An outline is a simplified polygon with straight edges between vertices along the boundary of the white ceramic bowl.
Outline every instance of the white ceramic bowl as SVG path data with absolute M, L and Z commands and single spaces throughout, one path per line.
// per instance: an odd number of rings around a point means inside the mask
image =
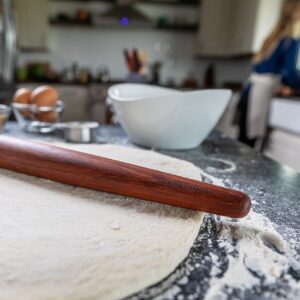
M 232 94 L 230 90 L 203 90 L 188 92 L 181 92 L 171 89 L 164 88 L 141 84 L 119 84 L 111 87 L 108 92 L 109 99 L 112 103 L 118 120 L 121 124 L 129 137 L 134 143 L 148 147 L 167 149 L 188 149 L 196 147 L 207 137 L 219 120 L 230 100 Z

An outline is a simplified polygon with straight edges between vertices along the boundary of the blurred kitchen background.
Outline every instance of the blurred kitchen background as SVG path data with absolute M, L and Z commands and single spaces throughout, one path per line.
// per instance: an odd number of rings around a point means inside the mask
M 179 89 L 230 88 L 235 92 L 230 104 L 218 125 L 218 129 L 232 137 L 237 138 L 237 129 L 232 121 L 242 85 L 250 74 L 252 57 L 259 49 L 276 22 L 280 12 L 282 0 L 144 0 L 137 1 L 73 0 L 1 0 L 1 42 L 2 78 L 0 96 L 2 103 L 10 103 L 12 95 L 17 88 L 22 87 L 34 88 L 42 83 L 49 83 L 55 87 L 65 104 L 64 121 L 92 120 L 103 124 L 111 122 L 111 114 L 106 102 L 107 89 L 113 84 L 128 81 L 145 82 Z M 300 99 L 294 96 L 289 98 L 275 97 L 272 103 L 269 125 L 269 134 L 268 145 L 262 150 L 269 156 L 300 171 Z M 128 78 L 128 74 L 137 69 L 141 75 L 136 78 Z M 7 8 L 10 2 L 13 7 L 13 11 Z M 16 52 L 14 52 L 15 36 L 16 31 Z M 138 51 L 138 61 L 133 61 Z

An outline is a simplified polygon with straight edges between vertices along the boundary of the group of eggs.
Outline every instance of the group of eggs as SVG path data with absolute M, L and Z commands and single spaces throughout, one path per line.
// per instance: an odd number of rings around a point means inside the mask
M 14 95 L 13 100 L 14 104 L 15 103 L 30 105 L 34 105 L 38 107 L 44 106 L 54 108 L 47 111 L 37 111 L 33 112 L 30 108 L 30 106 L 22 108 L 20 111 L 23 116 L 27 118 L 33 118 L 39 121 L 44 122 L 48 122 L 52 123 L 57 121 L 58 115 L 55 109 L 58 99 L 58 93 L 56 89 L 52 87 L 47 85 L 43 85 L 36 88 L 32 91 L 26 88 L 22 88 L 18 89 Z

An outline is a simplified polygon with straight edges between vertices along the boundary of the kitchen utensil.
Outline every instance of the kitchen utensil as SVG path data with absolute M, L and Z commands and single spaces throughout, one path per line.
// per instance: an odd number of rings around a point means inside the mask
M 128 67 L 130 72 L 134 72 L 135 69 L 133 57 L 133 53 L 130 49 L 128 52 Z
M 131 67 L 129 55 L 129 53 L 127 49 L 124 49 L 123 52 L 127 67 L 127 69 L 131 72 L 132 72 Z
M 141 67 L 141 63 L 140 63 L 137 49 L 133 49 L 132 55 L 133 55 L 134 72 L 139 72 Z
M 12 106 L 13 111 L 18 123 L 22 129 L 28 132 L 32 132 L 47 133 L 51 132 L 56 129 L 54 125 L 60 121 L 64 108 L 64 103 L 61 101 L 57 101 L 57 104 L 54 106 L 40 106 L 27 104 L 17 103 L 13 103 Z
M 138 53 L 139 60 L 141 64 L 140 73 L 143 75 L 147 74 L 146 73 L 147 60 L 147 56 L 146 51 L 142 49 Z
M 5 125 L 7 121 L 8 120 L 11 113 L 11 110 L 9 106 L 5 105 L 0 105 L 0 133 L 2 133 L 4 131 Z
M 217 123 L 229 102 L 232 94 L 230 90 L 203 90 L 188 92 L 180 92 L 175 90 L 141 84 L 120 84 L 111 87 L 108 91 L 108 96 L 111 101 L 118 120 L 121 124 L 129 137 L 134 143 L 149 147 L 168 149 L 188 149 L 196 147 L 205 139 Z
M 130 50 L 124 49 L 123 52 L 125 59 L 128 71 L 128 73 L 125 81 L 129 83 L 144 83 L 146 79 L 145 77 L 146 71 L 146 54 L 144 50 L 140 52 L 136 49 Z
M 97 137 L 97 132 L 99 125 L 97 122 L 68 122 L 64 123 L 59 123 L 55 125 L 55 129 L 56 128 L 64 131 L 64 137 L 66 141 L 76 143 L 88 143 L 95 142 Z
M 0 136 L 0 168 L 6 169 L 26 174 L 77 186 L 136 198 L 185 208 L 237 218 L 246 216 L 250 210 L 251 200 L 247 195 L 241 192 L 201 182 L 130 164 L 106 158 L 87 154 L 39 143 L 22 140 L 4 136 Z
M 96 76 L 96 82 L 105 83 L 109 82 L 111 78 L 110 77 L 110 72 L 108 68 L 109 67 L 103 66 L 102 66 L 98 68 Z

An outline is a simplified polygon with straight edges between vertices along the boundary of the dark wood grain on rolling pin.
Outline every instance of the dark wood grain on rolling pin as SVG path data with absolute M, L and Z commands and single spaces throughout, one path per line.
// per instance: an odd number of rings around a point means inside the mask
M 0 136 L 0 168 L 11 170 L 17 172 L 48 179 L 85 188 L 117 194 L 179 207 L 185 208 L 237 218 L 243 217 L 247 215 L 250 209 L 251 203 L 250 198 L 245 194 L 241 192 L 205 183 L 134 165 L 106 158 L 34 142 L 26 141 L 9 137 Z

